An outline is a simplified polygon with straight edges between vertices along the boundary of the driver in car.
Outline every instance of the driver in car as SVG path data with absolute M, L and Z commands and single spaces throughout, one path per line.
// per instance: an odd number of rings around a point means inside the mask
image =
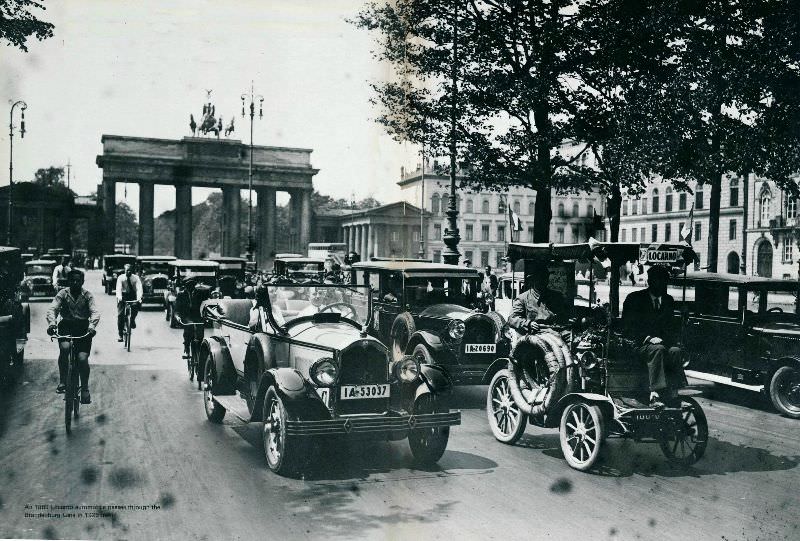
M 674 334 L 674 298 L 666 292 L 669 273 L 666 267 L 653 265 L 648 269 L 648 288 L 628 294 L 623 304 L 622 324 L 625 335 L 635 342 L 638 357 L 648 368 L 651 406 L 658 407 L 664 406 L 662 393 L 683 379 L 681 357 L 681 349 L 675 346 L 676 340 Z
M 563 322 L 567 315 L 566 303 L 562 294 L 549 288 L 549 271 L 545 264 L 536 267 L 532 273 L 526 277 L 527 290 L 513 300 L 511 313 L 508 320 L 510 326 L 522 334 L 534 334 L 540 332 L 543 325 Z

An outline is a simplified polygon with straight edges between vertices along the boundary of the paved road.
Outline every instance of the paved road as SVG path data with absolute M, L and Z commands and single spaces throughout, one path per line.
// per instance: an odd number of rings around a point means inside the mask
M 320 451 L 317 466 L 302 480 L 279 478 L 266 468 L 257 427 L 226 418 L 222 427 L 205 421 L 200 393 L 190 385 L 180 358 L 180 331 L 168 329 L 162 312 L 142 312 L 131 353 L 125 352 L 115 340 L 114 304 L 99 288 L 99 273 L 89 272 L 87 281 L 99 300 L 104 318 L 92 357 L 93 404 L 82 409 L 82 416 L 70 437 L 64 433 L 62 401 L 53 392 L 57 379 L 54 347 L 44 333 L 45 302 L 32 304 L 33 328 L 22 382 L 0 396 L 0 537 L 124 539 L 294 539 L 298 538 L 449 539 L 798 539 L 800 519 L 796 487 L 800 486 L 800 423 L 779 416 L 752 396 L 737 393 L 701 400 L 709 419 L 711 438 L 705 458 L 693 468 L 677 469 L 666 464 L 657 447 L 618 441 L 610 442 L 596 472 L 589 474 L 572 471 L 561 458 L 556 431 L 531 428 L 516 446 L 504 446 L 491 437 L 482 408 L 485 386 L 460 390 L 455 398 L 463 412 L 463 425 L 453 430 L 450 445 L 439 466 L 431 471 L 414 470 L 405 441 Z M 66 517 L 62 514 L 91 511 L 37 510 L 36 505 L 126 506 L 99 517 Z M 62 513 L 60 518 L 25 517 L 26 513 Z

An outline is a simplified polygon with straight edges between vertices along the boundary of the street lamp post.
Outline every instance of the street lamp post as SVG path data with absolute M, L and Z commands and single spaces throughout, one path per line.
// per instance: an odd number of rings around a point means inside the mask
M 252 209 L 253 181 L 253 132 L 255 113 L 255 101 L 259 100 L 259 119 L 263 119 L 263 105 L 264 97 L 260 95 L 254 95 L 253 83 L 251 80 L 251 87 L 249 95 L 250 138 L 249 149 L 248 188 L 248 233 L 247 256 L 248 261 L 254 261 L 254 245 L 253 232 Z M 242 117 L 245 117 L 245 108 L 248 97 L 247 93 L 241 95 L 242 105 Z
M 25 129 L 25 125 L 24 112 L 28 106 L 23 100 L 18 100 L 12 104 L 10 111 L 9 132 L 10 149 L 9 160 L 9 187 L 7 213 L 7 232 L 6 239 L 8 246 L 12 245 L 12 222 L 13 200 L 13 139 L 14 133 L 13 114 L 16 107 L 20 106 L 21 115 L 20 130 L 20 137 L 24 139 Z
M 458 210 L 456 203 L 457 147 L 457 129 L 458 115 L 457 111 L 458 95 L 457 75 L 458 47 L 458 0 L 454 3 L 453 20 L 453 40 L 451 74 L 451 103 L 450 120 L 451 126 L 450 149 L 450 195 L 448 209 L 445 213 L 448 218 L 448 226 L 443 237 L 443 241 L 446 247 L 443 254 L 444 263 L 455 265 L 459 263 L 460 255 L 458 248 L 460 237 L 457 224 Z

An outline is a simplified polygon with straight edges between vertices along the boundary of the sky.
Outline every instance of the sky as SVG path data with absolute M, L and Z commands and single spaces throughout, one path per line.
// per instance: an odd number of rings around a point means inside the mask
M 10 46 L 0 46 L 0 104 L 5 105 L 3 120 L 15 99 L 27 102 L 25 139 L 14 136 L 14 178 L 19 181 L 30 180 L 38 168 L 71 164 L 71 188 L 79 194 L 90 194 L 103 177 L 94 160 L 102 152 L 101 135 L 106 134 L 178 139 L 189 134 L 189 113 L 199 118 L 207 89 L 213 90 L 212 101 L 226 125 L 234 114 L 237 132 L 233 137 L 249 143 L 249 119 L 241 118 L 241 96 L 253 82 L 256 93 L 264 96 L 263 119 L 255 122 L 253 143 L 258 145 L 312 148 L 312 165 L 321 171 L 314 177 L 314 189 L 337 198 L 374 196 L 383 203 L 399 199 L 399 167 L 416 165 L 415 146 L 396 144 L 374 120 L 378 112 L 369 102 L 372 92 L 368 83 L 389 77 L 387 68 L 371 58 L 376 37 L 346 22 L 362 8 L 366 0 L 138 0 L 43 0 L 47 11 L 36 11 L 37 16 L 55 24 L 54 36 L 46 41 L 29 40 L 27 54 Z M 9 130 L 1 129 L 0 140 L 0 186 L 8 185 Z M 156 215 L 174 207 L 174 189 L 166 186 L 156 188 Z M 119 184 L 116 197 L 138 211 L 138 187 Z M 193 189 L 194 203 L 205 200 L 210 190 Z

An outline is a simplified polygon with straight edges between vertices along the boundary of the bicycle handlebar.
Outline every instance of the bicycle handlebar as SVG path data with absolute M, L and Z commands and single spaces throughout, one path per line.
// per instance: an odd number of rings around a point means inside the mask
M 202 322 L 184 322 L 176 313 L 175 317 L 176 319 L 181 325 L 186 326 L 194 326 L 203 325 L 206 323 Z
M 86 334 L 80 336 L 62 335 L 55 334 L 50 336 L 52 342 L 55 339 L 62 339 L 75 340 L 84 338 L 89 337 L 91 333 L 87 332 Z

